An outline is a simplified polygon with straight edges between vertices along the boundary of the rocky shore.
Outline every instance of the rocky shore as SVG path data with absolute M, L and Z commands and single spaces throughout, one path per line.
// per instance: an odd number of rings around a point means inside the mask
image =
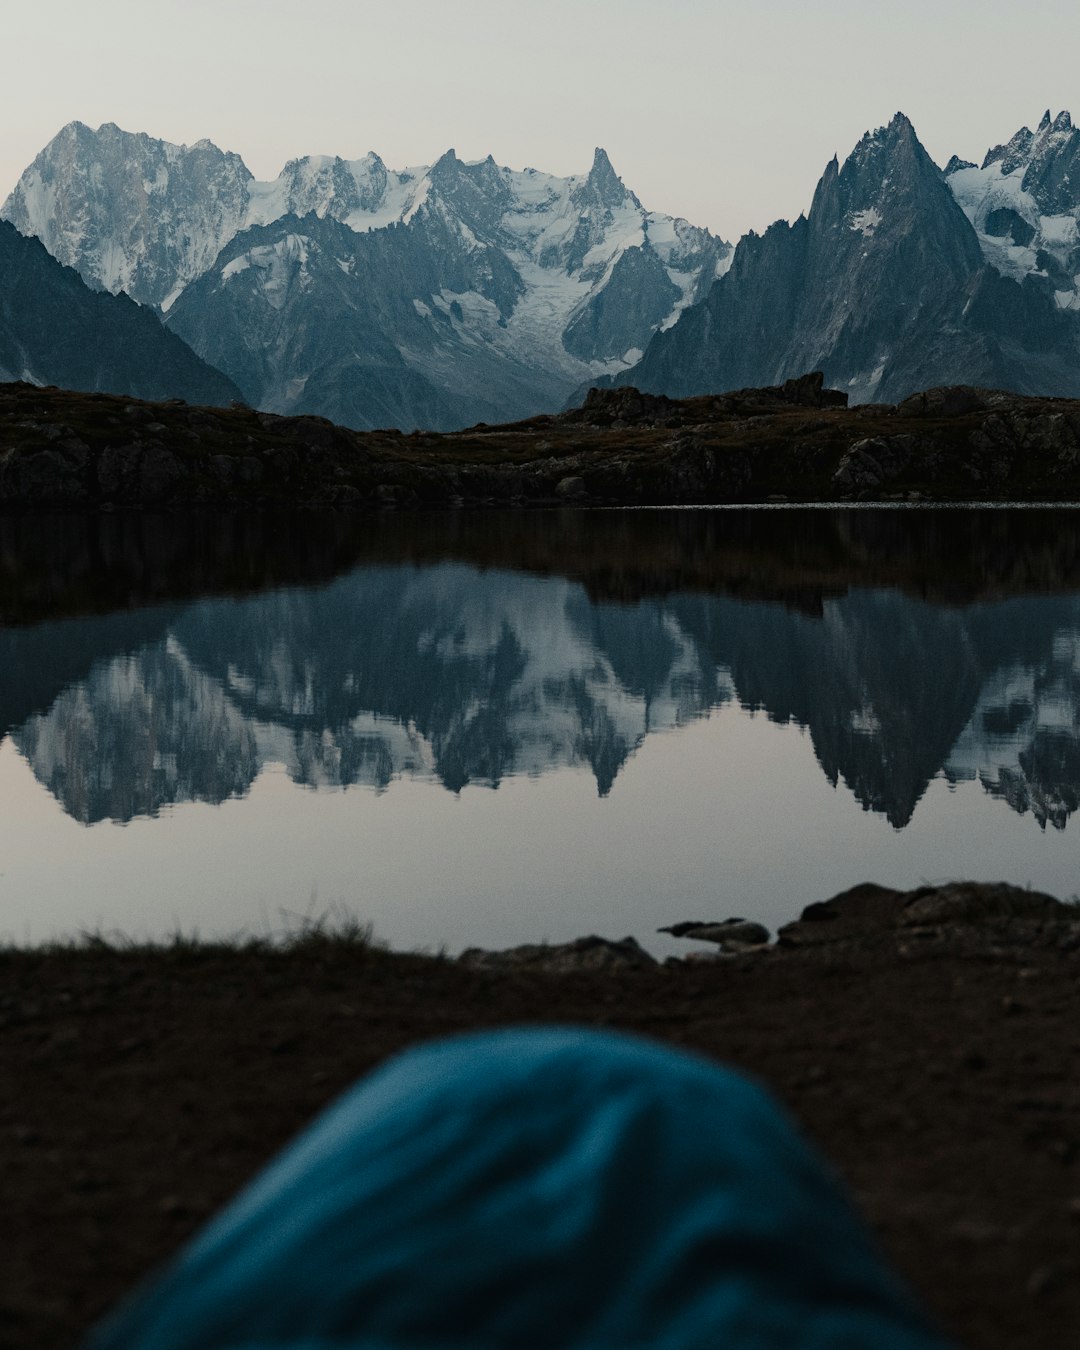
M 868 883 L 807 907 L 799 919 L 780 927 L 773 944 L 767 929 L 757 922 L 738 917 L 709 921 L 685 921 L 657 930 L 710 946 L 711 951 L 699 947 L 684 958 L 669 956 L 662 966 L 677 970 L 687 965 L 753 955 L 779 956 L 796 950 L 865 955 L 872 950 L 899 957 L 910 956 L 912 943 L 928 944 L 926 949 L 970 955 L 998 955 L 1004 946 L 1022 951 L 1040 947 L 1066 954 L 1080 954 L 1080 902 L 1066 903 L 1044 893 L 1003 883 L 953 882 L 902 892 Z M 458 960 L 477 969 L 529 969 L 555 973 L 646 968 L 659 964 L 633 937 L 612 940 L 593 935 L 562 944 L 531 944 L 504 950 L 466 949 Z
M 818 373 L 775 387 L 677 401 L 627 388 L 591 391 L 579 409 L 499 427 L 481 425 L 456 433 L 353 432 L 315 417 L 281 417 L 236 405 L 228 409 L 156 403 L 18 384 L 0 385 L 0 510 L 316 507 L 383 509 L 457 506 L 646 505 L 843 501 L 1068 501 L 1080 499 L 1080 402 L 957 387 L 932 389 L 894 405 L 846 406 L 846 395 L 825 389 Z
M 695 1049 L 754 1073 L 783 1100 L 843 1176 L 886 1251 L 957 1344 L 979 1350 L 1073 1347 L 1080 1324 L 1080 907 L 1012 886 L 954 883 L 904 893 L 868 884 L 808 908 L 768 942 L 750 921 L 706 923 L 713 940 L 663 964 L 634 942 L 590 938 L 571 944 L 444 958 L 390 953 L 354 934 L 305 933 L 284 947 L 179 943 L 161 948 L 114 947 L 98 942 L 65 948 L 0 951 L 0 1077 L 19 1088 L 0 1101 L 0 1157 L 9 1227 L 19 1236 L 0 1270 L 0 1341 L 12 1350 L 65 1348 L 142 1274 L 162 1260 L 328 1100 L 386 1056 L 419 1040 L 474 1028 L 543 1021 L 617 1027 Z

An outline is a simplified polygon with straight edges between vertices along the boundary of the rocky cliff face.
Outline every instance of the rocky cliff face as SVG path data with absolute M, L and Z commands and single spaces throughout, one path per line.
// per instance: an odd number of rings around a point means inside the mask
M 40 385 L 59 385 L 71 390 L 111 392 L 146 399 L 183 398 L 193 403 L 225 405 L 240 396 L 232 381 L 198 357 L 178 336 L 163 329 L 156 316 L 125 297 L 92 291 L 74 271 L 59 264 L 38 240 L 25 238 L 11 225 L 0 220 L 0 381 L 23 381 Z
M 223 152 L 206 140 L 185 148 L 144 135 L 127 133 L 110 122 L 93 131 L 80 122 L 67 124 L 24 172 L 1 213 L 24 234 L 39 237 L 53 256 L 79 272 L 90 286 L 115 293 L 122 290 L 141 304 L 167 307 L 183 287 L 211 264 L 223 245 L 244 223 L 248 215 L 252 175 L 237 155 Z
M 476 421 L 518 417 L 560 406 L 577 385 L 635 362 L 653 334 L 704 293 L 731 256 L 730 246 L 686 222 L 646 210 L 599 149 L 589 173 L 568 178 L 461 161 L 451 149 L 431 166 L 392 171 L 373 153 L 356 160 L 314 156 L 290 162 L 273 182 L 257 182 L 239 159 L 204 141 L 186 148 L 106 125 L 95 132 L 75 122 L 62 131 L 25 172 L 1 213 L 97 287 L 127 293 L 167 314 L 170 323 L 268 409 L 313 411 L 351 425 L 450 428 Z
M 792 225 L 779 221 L 761 236 L 750 234 L 739 242 L 729 272 L 715 283 L 705 302 L 686 311 L 674 327 L 655 336 L 638 367 L 612 380 L 679 397 L 750 384 L 776 383 L 809 368 L 822 368 L 828 384 L 848 392 L 852 402 L 899 400 L 930 383 L 964 383 L 1037 394 L 1080 394 L 1080 329 L 1038 285 L 1004 276 L 986 263 L 976 233 L 943 176 L 919 142 L 908 119 L 899 114 L 888 126 L 864 137 L 842 167 L 835 159 L 820 179 L 809 214 Z

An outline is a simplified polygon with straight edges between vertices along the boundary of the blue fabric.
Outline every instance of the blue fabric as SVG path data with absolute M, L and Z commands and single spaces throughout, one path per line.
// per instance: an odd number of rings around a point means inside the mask
M 326 1112 L 180 1255 L 175 1264 L 115 1316 L 91 1342 L 95 1350 L 323 1350 L 341 1346 L 361 1350 L 600 1350 L 609 1346 L 663 1350 L 928 1350 L 943 1347 L 888 1270 L 824 1166 L 764 1091 L 731 1071 L 645 1041 L 566 1029 L 513 1031 L 459 1038 L 410 1051 L 367 1079 Z

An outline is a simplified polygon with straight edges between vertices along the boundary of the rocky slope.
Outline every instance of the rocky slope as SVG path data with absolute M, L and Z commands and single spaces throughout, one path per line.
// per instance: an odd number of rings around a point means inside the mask
M 655 335 L 639 365 L 609 381 L 681 397 L 754 383 L 774 383 L 819 366 L 830 384 L 849 392 L 852 402 L 897 401 L 930 384 L 968 384 L 1011 389 L 1028 394 L 1080 395 L 1080 326 L 1034 278 L 1003 275 L 985 260 L 976 231 L 964 212 L 945 178 L 924 150 L 907 118 L 900 114 L 886 127 L 864 137 L 842 166 L 834 159 L 820 180 L 809 213 L 792 224 L 780 220 L 761 236 L 751 233 L 739 242 L 731 266 L 702 303 L 687 310 L 673 327 Z
M 230 380 L 199 358 L 179 337 L 163 329 L 156 317 L 123 295 L 115 296 L 92 291 L 74 270 L 60 265 L 36 239 L 27 239 L 8 223 L 0 220 L 0 381 L 18 380 L 82 391 L 105 391 L 148 399 L 183 397 L 193 402 L 226 405 L 240 396 Z
M 29 165 L 0 213 L 96 285 L 166 311 L 169 324 L 205 357 L 220 365 L 261 408 L 281 412 L 315 412 L 356 427 L 448 428 L 480 420 L 504 420 L 559 406 L 580 383 L 634 362 L 654 333 L 702 295 L 730 258 L 730 246 L 682 220 L 648 211 L 619 178 L 601 149 L 588 173 L 567 178 L 460 160 L 451 149 L 433 165 L 393 172 L 373 153 L 355 161 L 316 156 L 290 162 L 274 182 L 256 182 L 241 160 L 204 141 L 186 148 L 106 125 L 96 131 L 72 122 Z
M 565 385 L 487 345 L 464 339 L 456 313 L 414 303 L 412 288 L 429 295 L 440 288 L 481 297 L 498 319 L 512 313 L 521 288 L 497 251 L 464 246 L 452 230 L 443 229 L 437 261 L 427 232 L 413 226 L 358 235 L 340 222 L 310 214 L 247 230 L 228 244 L 212 270 L 187 287 L 168 316 L 168 327 L 223 368 L 229 368 L 251 405 L 278 412 L 331 413 L 335 421 L 353 427 L 459 427 L 477 419 L 497 422 L 543 404 L 557 405 Z
M 0 386 L 0 509 L 113 507 L 390 506 L 721 503 L 772 500 L 1080 500 L 1080 403 L 964 388 L 932 389 L 894 405 L 844 406 L 845 396 L 823 389 L 820 372 L 775 387 L 679 402 L 625 388 L 594 391 L 579 410 L 498 427 L 480 426 L 455 434 L 349 431 L 318 418 L 279 417 L 241 407 L 223 410 L 80 395 L 19 384 Z

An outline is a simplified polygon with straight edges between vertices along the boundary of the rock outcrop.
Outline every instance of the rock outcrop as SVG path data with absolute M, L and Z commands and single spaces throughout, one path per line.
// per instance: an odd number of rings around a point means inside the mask
M 867 948 L 934 941 L 968 945 L 1000 942 L 1014 936 L 1019 944 L 1042 943 L 1073 950 L 1080 946 L 1080 909 L 1047 894 L 1005 883 L 959 881 L 902 892 L 871 883 L 862 883 L 826 901 L 809 905 L 795 922 L 783 926 L 777 935 L 780 949 Z
M 1080 498 L 1080 401 L 1026 398 L 1001 392 L 952 387 L 928 390 L 899 404 L 849 408 L 815 373 L 777 386 L 676 401 L 629 389 L 597 391 L 577 410 L 501 426 L 478 425 L 460 433 L 354 432 L 314 417 L 279 417 L 239 405 L 226 409 L 81 395 L 23 384 L 0 385 L 0 510 L 295 506 L 388 509 L 447 506 L 658 505 L 790 501 L 1070 501 Z

